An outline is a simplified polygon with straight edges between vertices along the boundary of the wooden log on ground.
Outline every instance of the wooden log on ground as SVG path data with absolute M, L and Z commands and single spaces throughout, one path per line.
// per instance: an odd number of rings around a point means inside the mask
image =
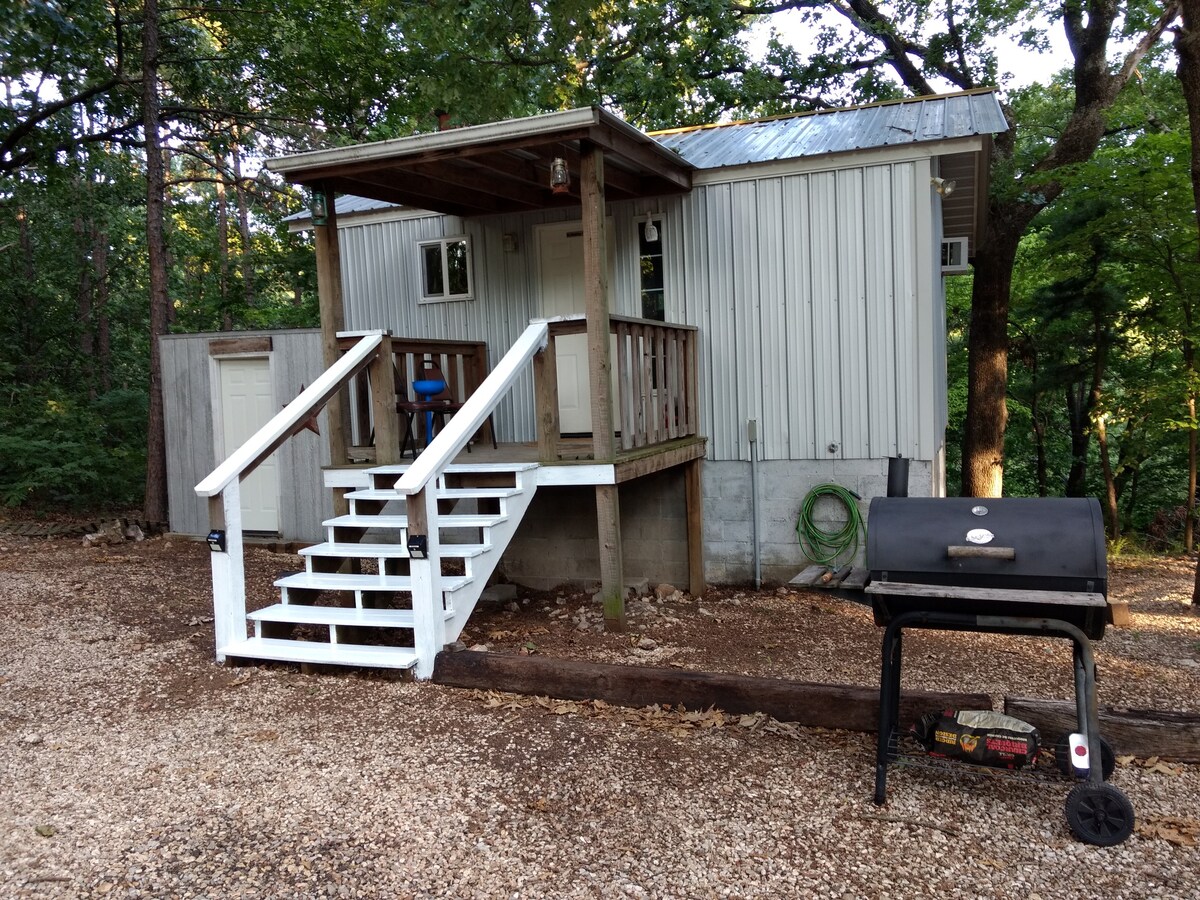
M 439 652 L 432 680 L 441 685 L 549 696 L 559 699 L 600 700 L 634 709 L 656 704 L 702 711 L 714 706 L 730 714 L 761 712 L 780 720 L 808 726 L 876 732 L 878 720 L 878 688 L 872 687 L 814 683 L 667 668 L 603 664 L 538 656 L 512 656 L 487 652 Z M 992 709 L 989 695 L 914 691 L 903 692 L 899 719 L 904 726 L 928 711 L 946 709 Z
M 1129 627 L 1132 623 L 1130 608 L 1128 602 L 1122 601 L 1116 601 L 1108 600 L 1108 622 L 1115 627 Z
M 854 567 L 848 575 L 844 578 L 839 586 L 844 590 L 860 590 L 864 589 L 869 578 L 870 573 L 869 569 L 862 567 Z
M 813 564 L 807 567 L 800 573 L 790 580 L 789 584 L 797 586 L 811 586 L 815 584 L 821 576 L 828 571 L 827 567 Z
M 1118 754 L 1131 754 L 1138 757 L 1158 756 L 1186 762 L 1200 762 L 1200 715 L 1186 712 L 1130 709 L 1102 706 L 1099 711 L 1100 732 Z M 1044 743 L 1051 743 L 1076 730 L 1076 707 L 1073 701 L 1048 700 L 1022 697 L 1005 697 L 1005 712 L 1037 727 Z

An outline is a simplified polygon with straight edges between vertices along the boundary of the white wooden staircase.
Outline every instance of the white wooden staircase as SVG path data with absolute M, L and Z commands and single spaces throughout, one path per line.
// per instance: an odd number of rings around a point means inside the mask
M 327 541 L 304 551 L 305 571 L 278 580 L 282 603 L 247 613 L 239 484 L 364 369 L 369 371 L 379 407 L 376 440 L 382 439 L 394 410 L 392 355 L 385 332 L 357 333 L 354 345 L 194 488 L 209 506 L 216 656 L 218 661 L 239 658 L 414 669 L 417 678 L 431 678 L 436 654 L 459 635 L 531 501 L 537 482 L 537 464 L 453 464 L 521 374 L 548 345 L 548 325 L 541 319 L 530 324 L 487 377 L 411 465 L 388 465 L 367 469 L 348 495 L 350 514 L 326 521 Z M 400 632 L 409 638 L 393 641 L 387 632 Z M 249 622 L 254 624 L 254 637 L 247 637 Z M 397 447 L 394 433 L 385 446 Z M 297 627 L 312 634 L 295 635 Z
M 412 577 L 406 495 L 395 488 L 396 480 L 411 468 L 403 464 L 363 469 L 364 486 L 347 493 L 350 513 L 324 521 L 327 541 L 301 550 L 306 570 L 278 579 L 282 602 L 246 614 L 255 635 L 217 648 L 221 657 L 430 671 L 433 661 L 421 657 L 458 638 L 536 491 L 536 464 L 449 464 L 431 487 L 438 509 L 436 519 L 437 541 L 429 541 L 429 565 L 437 572 L 436 597 L 422 596 L 422 585 Z M 425 624 L 420 613 L 423 606 L 432 611 Z M 419 635 L 431 623 L 435 634 Z

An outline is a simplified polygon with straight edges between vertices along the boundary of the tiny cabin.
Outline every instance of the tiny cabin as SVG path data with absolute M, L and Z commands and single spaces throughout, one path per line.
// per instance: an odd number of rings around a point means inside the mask
M 541 588 L 565 582 L 598 583 L 615 624 L 627 580 L 691 587 L 750 580 L 756 558 L 766 581 L 786 581 L 804 565 L 794 528 L 802 499 L 816 485 L 835 482 L 867 499 L 884 492 L 889 458 L 906 457 L 913 495 L 944 494 L 946 404 L 944 275 L 965 271 L 983 232 L 991 135 L 1007 127 L 995 94 L 985 90 L 816 113 L 645 134 L 601 108 L 580 109 L 275 159 L 269 168 L 310 189 L 316 202 L 292 227 L 315 231 L 322 327 L 308 332 L 173 336 L 163 339 L 173 530 L 204 535 L 232 512 L 226 489 L 235 486 L 239 530 L 331 545 L 372 540 L 380 531 L 355 515 L 397 515 L 392 481 L 408 503 L 401 545 L 418 535 L 443 547 L 487 544 L 469 516 L 506 515 L 504 546 L 484 571 Z M 255 433 L 261 438 L 236 466 L 208 474 Z M 462 517 L 455 532 L 412 511 L 415 496 L 437 517 Z M 295 397 L 292 420 L 263 435 L 264 421 Z M 405 561 L 379 556 L 378 570 L 413 578 Z M 314 577 L 290 588 L 303 601 L 327 583 Z M 359 588 L 353 598 L 359 607 L 376 592 Z M 234 622 L 229 640 L 244 638 L 245 622 Z

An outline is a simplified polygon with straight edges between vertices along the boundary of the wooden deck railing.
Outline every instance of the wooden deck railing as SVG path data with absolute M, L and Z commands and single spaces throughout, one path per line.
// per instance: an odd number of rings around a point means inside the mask
M 611 315 L 609 323 L 615 346 L 611 361 L 614 371 L 614 427 L 618 434 L 617 448 L 627 451 L 697 435 L 699 431 L 697 393 L 697 331 L 696 327 L 623 316 Z M 551 462 L 564 458 L 557 412 L 557 362 L 553 347 L 554 339 L 561 336 L 586 333 L 586 320 L 580 317 L 549 322 L 551 348 L 535 371 L 537 383 L 539 445 L 543 461 Z
M 487 343 L 474 341 L 430 340 L 394 337 L 390 341 L 390 352 L 393 362 L 393 380 L 391 396 L 386 396 L 381 408 L 390 409 L 401 441 L 406 437 L 401 431 L 406 423 L 396 414 L 394 407 L 395 399 L 419 400 L 412 388 L 413 381 L 420 379 L 424 365 L 432 362 L 441 370 L 448 386 L 441 396 L 462 405 L 481 385 L 488 372 Z M 387 385 L 381 385 L 379 390 L 372 387 L 371 374 L 363 371 L 350 387 L 350 429 L 347 453 L 350 459 L 383 460 L 376 447 L 376 419 L 380 405 L 375 398 L 376 393 L 387 395 Z M 353 344 L 354 338 L 341 338 L 338 349 L 345 353 Z

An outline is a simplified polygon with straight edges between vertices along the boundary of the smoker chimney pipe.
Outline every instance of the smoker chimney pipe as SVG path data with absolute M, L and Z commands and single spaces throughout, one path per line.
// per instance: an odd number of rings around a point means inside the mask
M 887 488 L 887 497 L 908 497 L 908 480 L 909 460 L 903 457 L 890 457 L 888 461 Z

